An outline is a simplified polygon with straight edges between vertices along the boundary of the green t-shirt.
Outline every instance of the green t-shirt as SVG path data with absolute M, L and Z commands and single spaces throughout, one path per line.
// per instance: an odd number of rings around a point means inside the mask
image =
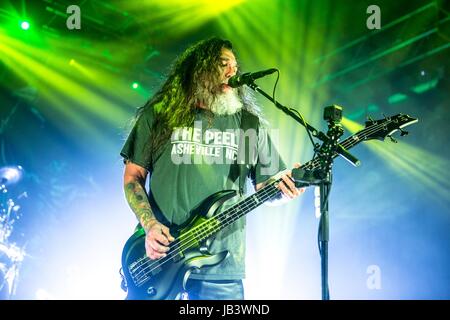
M 239 179 L 230 174 L 230 168 L 239 153 L 239 144 L 241 116 L 242 111 L 229 115 L 207 117 L 208 111 L 198 109 L 193 127 L 178 128 L 174 130 L 170 139 L 165 143 L 156 159 L 152 159 L 149 150 L 150 132 L 155 114 L 152 109 L 147 109 L 140 115 L 131 131 L 121 152 L 121 156 L 130 161 L 147 169 L 150 174 L 150 198 L 153 211 L 161 223 L 181 225 L 190 217 L 189 212 L 211 194 L 224 190 L 239 190 Z M 203 268 L 192 273 L 191 279 L 226 280 L 241 279 L 245 277 L 245 216 L 217 233 L 210 246 L 210 253 L 216 253 L 227 250 L 231 253 L 223 262 L 216 266 Z M 260 126 L 247 132 L 250 152 L 248 159 L 253 185 L 263 182 L 286 167 L 271 140 L 268 130 Z M 242 199 L 242 194 L 227 201 L 222 207 L 223 210 Z

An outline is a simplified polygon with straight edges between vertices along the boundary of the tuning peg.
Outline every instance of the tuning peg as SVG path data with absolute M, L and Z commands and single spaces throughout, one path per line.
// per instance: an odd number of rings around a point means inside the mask
M 391 140 L 393 143 L 397 143 L 398 141 L 390 135 L 387 136 L 391 139 Z
M 367 115 L 367 121 L 371 122 L 372 124 L 374 122 L 373 118 L 369 115 L 368 117 Z
M 401 136 L 404 136 L 409 134 L 409 132 L 404 130 L 400 128 L 399 129 L 400 133 L 401 131 Z

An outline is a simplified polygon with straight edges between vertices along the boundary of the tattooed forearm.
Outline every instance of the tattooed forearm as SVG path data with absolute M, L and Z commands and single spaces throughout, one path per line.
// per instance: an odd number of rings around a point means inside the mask
M 125 188 L 125 195 L 129 205 L 136 216 L 140 222 L 143 228 L 147 231 L 152 223 L 156 221 L 155 217 L 151 209 L 147 196 L 146 192 L 143 186 L 137 181 L 126 183 Z

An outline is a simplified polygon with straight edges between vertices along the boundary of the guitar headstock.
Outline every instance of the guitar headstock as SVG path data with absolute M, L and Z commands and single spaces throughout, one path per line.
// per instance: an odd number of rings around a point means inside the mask
M 364 140 L 368 140 L 375 139 L 383 140 L 387 137 L 396 142 L 391 135 L 397 131 L 401 131 L 401 137 L 409 133 L 402 128 L 418 122 L 418 118 L 413 118 L 407 115 L 401 113 L 394 116 L 388 117 L 378 120 L 369 120 L 365 122 L 366 128 L 363 130 L 364 134 Z

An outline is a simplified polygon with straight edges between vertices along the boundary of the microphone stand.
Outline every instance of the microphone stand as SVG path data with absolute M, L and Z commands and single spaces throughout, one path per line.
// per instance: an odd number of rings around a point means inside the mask
M 297 110 L 290 108 L 284 106 L 277 101 L 276 101 L 269 95 L 256 85 L 253 81 L 247 84 L 250 88 L 259 93 L 269 100 L 279 109 L 291 117 L 303 126 L 315 137 L 324 142 L 328 139 L 327 135 L 318 130 L 313 127 L 302 118 L 297 115 Z M 342 157 L 349 162 L 354 166 L 358 166 L 362 163 L 360 161 L 345 149 L 346 148 L 339 144 L 338 143 L 336 152 Z
M 337 153 L 345 159 L 355 166 L 359 166 L 361 162 L 337 142 L 343 133 L 342 125 L 339 123 L 342 117 L 342 108 L 336 105 L 326 107 L 324 111 L 324 119 L 328 121 L 328 132 L 326 134 L 316 129 L 306 122 L 302 117 L 298 115 L 296 110 L 282 105 L 261 89 L 252 81 L 247 84 L 253 90 L 258 92 L 272 102 L 279 109 L 291 117 L 303 126 L 315 137 L 322 141 L 322 145 L 317 149 L 317 157 L 320 165 L 317 169 L 302 168 L 304 167 L 292 169 L 292 176 L 297 188 L 302 187 L 315 185 L 320 187 L 320 209 L 321 211 L 318 234 L 319 248 L 321 260 L 321 278 L 322 300 L 330 300 L 328 281 L 328 253 L 329 231 L 329 216 L 328 203 L 332 182 L 332 172 L 333 156 Z

